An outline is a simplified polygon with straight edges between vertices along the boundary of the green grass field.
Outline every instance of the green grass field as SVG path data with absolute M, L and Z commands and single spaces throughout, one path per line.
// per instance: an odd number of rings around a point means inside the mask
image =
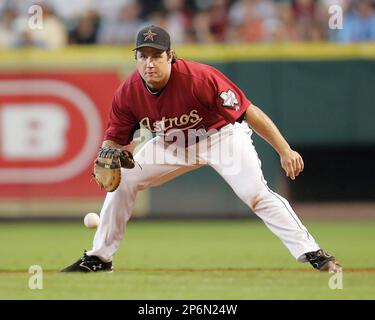
M 115 272 L 103 274 L 63 274 L 58 271 L 82 256 L 83 249 L 90 249 L 94 231 L 86 229 L 81 222 L 63 223 L 0 223 L 0 299 L 375 299 L 375 221 L 353 222 L 304 222 L 310 231 L 324 249 L 338 257 L 344 268 L 343 277 L 343 289 L 331 290 L 328 285 L 331 275 L 313 270 L 310 265 L 296 262 L 279 240 L 260 222 L 260 221 L 243 220 L 239 221 L 167 221 L 131 222 L 121 246 L 114 259 Z M 43 269 L 43 290 L 32 290 L 28 288 L 29 277 L 28 270 L 30 265 L 40 265 Z

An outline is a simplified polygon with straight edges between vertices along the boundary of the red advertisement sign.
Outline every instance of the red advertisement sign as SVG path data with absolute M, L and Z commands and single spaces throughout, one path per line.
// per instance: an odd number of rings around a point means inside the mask
M 121 80 L 115 71 L 80 72 L 76 71 L 61 73 L 0 74 L 0 198 L 93 198 L 104 196 L 95 183 L 91 181 L 92 166 L 102 139 L 113 95 Z

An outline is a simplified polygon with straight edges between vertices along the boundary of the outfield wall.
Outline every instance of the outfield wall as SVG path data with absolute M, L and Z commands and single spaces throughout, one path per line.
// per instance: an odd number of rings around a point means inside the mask
M 113 93 L 122 80 L 128 76 L 135 66 L 133 53 L 129 47 L 72 47 L 59 51 L 48 51 L 36 49 L 23 49 L 0 52 L 0 216 L 34 216 L 79 215 L 83 212 L 99 211 L 104 195 L 90 179 L 92 164 L 102 137 Z M 371 151 L 375 143 L 375 131 L 372 123 L 375 118 L 374 98 L 375 70 L 375 45 L 363 44 L 343 46 L 331 44 L 290 45 L 228 46 L 187 46 L 175 48 L 179 57 L 205 62 L 218 68 L 242 88 L 252 102 L 269 114 L 292 145 L 306 150 L 336 147 L 344 149 L 359 145 Z M 238 200 L 228 185 L 208 167 L 181 177 L 163 186 L 141 193 L 138 199 L 135 215 L 172 215 L 189 216 L 193 215 L 244 216 L 248 213 L 247 207 Z M 267 180 L 273 189 L 286 196 L 299 193 L 293 193 L 280 168 L 278 158 L 273 150 L 258 137 L 254 138 Z M 311 183 L 302 176 L 299 180 L 303 189 L 308 190 Z M 375 192 L 367 195 L 373 201 Z

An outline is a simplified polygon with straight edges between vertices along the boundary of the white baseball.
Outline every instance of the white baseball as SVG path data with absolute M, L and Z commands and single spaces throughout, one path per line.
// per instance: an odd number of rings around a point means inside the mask
M 84 224 L 87 228 L 94 229 L 99 225 L 100 220 L 99 215 L 93 212 L 89 212 L 91 213 L 86 214 L 84 218 Z

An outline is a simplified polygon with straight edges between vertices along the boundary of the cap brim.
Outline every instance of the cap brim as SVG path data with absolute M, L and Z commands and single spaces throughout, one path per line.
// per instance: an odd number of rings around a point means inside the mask
M 136 50 L 140 48 L 149 47 L 154 48 L 160 50 L 167 51 L 169 48 L 166 47 L 161 45 L 150 43 L 146 43 L 142 44 L 133 49 L 133 51 Z

